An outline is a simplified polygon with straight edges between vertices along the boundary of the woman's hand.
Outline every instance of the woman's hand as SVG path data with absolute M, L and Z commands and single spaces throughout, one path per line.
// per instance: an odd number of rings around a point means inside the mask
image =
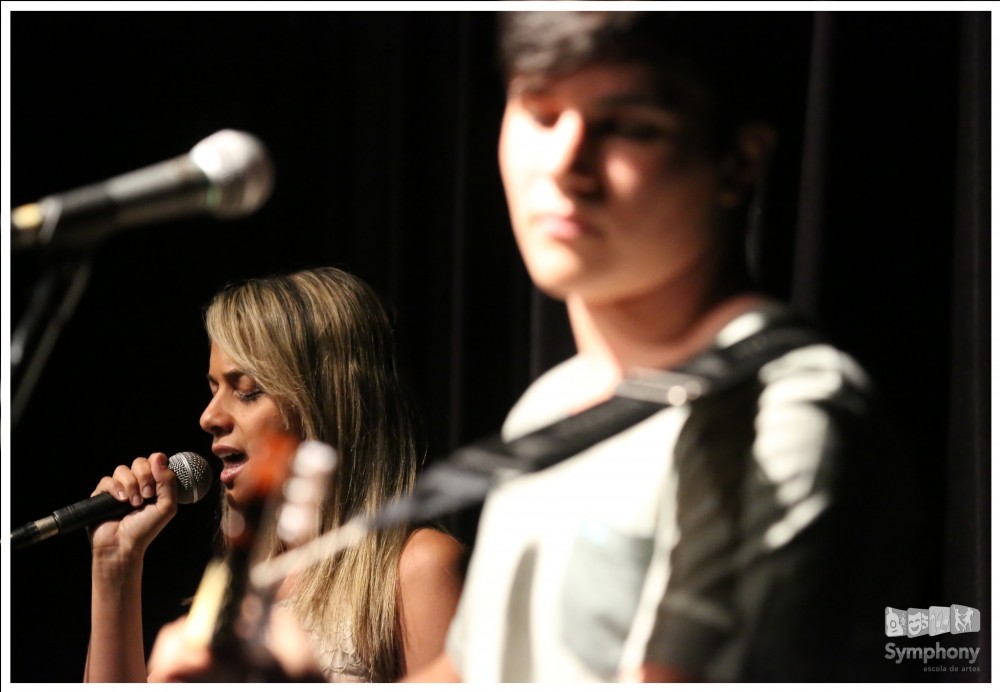
M 257 651 L 255 656 L 239 660 L 226 661 L 215 658 L 209 646 L 188 633 L 186 616 L 164 626 L 157 636 L 148 663 L 148 682 L 239 682 L 252 681 L 283 682 L 325 682 L 312 653 L 312 646 L 291 612 L 285 608 L 275 608 L 270 615 L 265 642 L 268 649 Z
M 125 562 L 140 559 L 148 546 L 175 514 L 177 510 L 175 473 L 169 468 L 166 454 L 154 453 L 148 458 L 136 458 L 130 467 L 123 465 L 117 467 L 112 476 L 102 478 L 91 496 L 106 492 L 141 511 L 133 512 L 119 519 L 111 519 L 88 529 L 94 560 Z M 144 501 L 155 500 L 144 506 Z
M 150 543 L 176 513 L 176 477 L 163 453 L 154 453 L 148 458 L 137 458 L 130 466 L 119 466 L 110 477 L 103 478 L 92 495 L 105 492 L 136 509 L 122 518 L 106 521 L 88 528 L 92 549 L 91 637 L 84 675 L 85 682 L 138 682 L 146 680 L 141 612 L 141 581 L 144 553 Z
M 154 643 L 147 667 L 149 672 L 148 682 L 206 681 L 212 677 L 223 680 L 227 677 L 220 672 L 213 676 L 213 661 L 209 647 L 202 643 L 195 643 L 186 633 L 186 616 L 165 625 L 160 630 Z M 238 681 L 231 677 L 228 681 Z

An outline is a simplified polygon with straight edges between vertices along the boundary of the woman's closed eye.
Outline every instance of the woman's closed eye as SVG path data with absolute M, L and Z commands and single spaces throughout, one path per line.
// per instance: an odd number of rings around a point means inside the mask
M 227 390 L 224 394 L 228 395 L 230 393 L 240 401 L 246 403 L 254 402 L 265 393 L 252 377 L 238 372 L 224 374 L 222 384 L 210 375 L 208 379 L 210 392 L 212 398 L 217 396 L 221 388 Z
M 259 398 L 264 392 L 255 379 L 249 375 L 244 373 L 232 373 L 230 377 L 230 383 L 237 398 L 244 403 L 252 402 Z
M 263 390 L 258 387 L 251 389 L 237 389 L 236 392 L 237 397 L 242 401 L 246 403 L 252 402 L 264 394 Z

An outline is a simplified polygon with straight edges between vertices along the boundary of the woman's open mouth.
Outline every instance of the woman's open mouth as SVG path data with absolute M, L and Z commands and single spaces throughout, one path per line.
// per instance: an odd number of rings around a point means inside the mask
M 235 478 L 239 473 L 247 461 L 247 456 L 242 453 L 233 453 L 220 457 L 223 462 L 223 468 L 220 475 L 220 482 L 228 488 L 231 488 Z

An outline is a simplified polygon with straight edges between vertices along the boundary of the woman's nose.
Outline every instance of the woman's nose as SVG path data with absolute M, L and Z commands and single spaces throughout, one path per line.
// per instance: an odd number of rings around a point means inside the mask
M 232 429 L 232 421 L 231 417 L 225 410 L 218 401 L 218 397 L 216 394 L 211 400 L 201 415 L 200 420 L 200 424 L 203 430 L 214 436 L 218 436 L 227 432 Z

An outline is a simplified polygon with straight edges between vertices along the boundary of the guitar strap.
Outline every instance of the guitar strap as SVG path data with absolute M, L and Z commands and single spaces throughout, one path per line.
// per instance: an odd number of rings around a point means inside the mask
M 620 384 L 610 399 L 520 437 L 504 442 L 497 434 L 457 450 L 444 460 L 433 465 L 420 476 L 414 493 L 386 507 L 371 519 L 370 528 L 429 520 L 480 502 L 495 485 L 513 477 L 545 469 L 633 426 L 661 410 L 725 392 L 755 376 L 763 365 L 792 350 L 820 342 L 821 338 L 815 330 L 792 318 L 778 319 L 758 331 L 725 347 L 714 345 L 687 362 L 670 370 L 644 370 L 631 373 Z

